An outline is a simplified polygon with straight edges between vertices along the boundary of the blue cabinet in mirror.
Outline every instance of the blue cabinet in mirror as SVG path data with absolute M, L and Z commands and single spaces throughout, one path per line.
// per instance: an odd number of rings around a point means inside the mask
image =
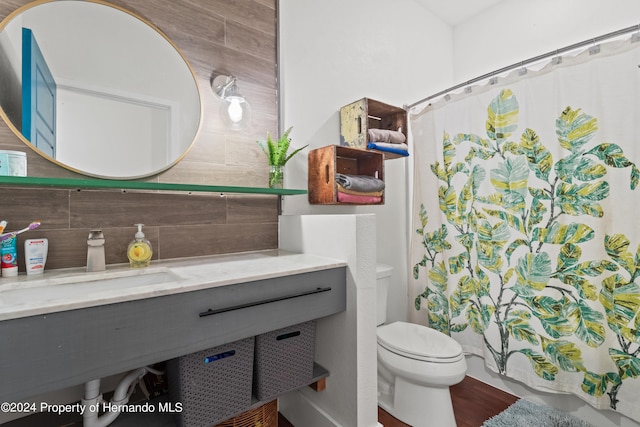
M 96 1 L 37 1 L 18 9 L 0 24 L 0 58 L 4 64 L 0 77 L 0 114 L 14 133 L 40 154 L 57 164 L 88 176 L 115 179 L 133 179 L 157 174 L 179 161 L 191 147 L 200 127 L 202 108 L 197 82 L 192 69 L 182 54 L 166 36 L 144 19 L 116 6 Z M 39 143 L 34 131 L 23 129 L 23 123 L 32 124 L 35 115 L 28 116 L 32 102 L 14 94 L 31 92 L 24 87 L 34 77 L 26 77 L 22 69 L 31 63 L 23 54 L 23 30 L 32 33 L 56 84 L 56 98 L 49 116 L 56 118 L 47 126 L 55 128 L 55 137 L 45 145 Z

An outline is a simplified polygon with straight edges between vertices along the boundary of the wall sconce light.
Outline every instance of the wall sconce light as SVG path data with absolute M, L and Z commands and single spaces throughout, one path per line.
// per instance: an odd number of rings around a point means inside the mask
M 246 128 L 251 122 L 251 109 L 249 104 L 245 98 L 240 92 L 237 85 L 237 80 L 235 76 L 220 75 L 216 75 L 211 82 L 214 93 L 224 101 L 220 109 L 220 114 L 223 121 L 229 125 L 232 130 L 241 130 Z

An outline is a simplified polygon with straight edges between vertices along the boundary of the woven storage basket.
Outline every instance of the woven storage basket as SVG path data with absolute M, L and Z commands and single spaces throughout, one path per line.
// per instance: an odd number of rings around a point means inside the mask
M 197 427 L 208 426 L 230 417 L 250 407 L 252 399 L 252 373 L 254 353 L 254 338 L 252 337 L 169 360 L 167 364 L 167 376 L 169 388 L 169 396 L 173 402 L 182 402 L 182 412 L 175 414 L 180 427 Z
M 274 400 L 258 407 L 245 412 L 233 418 L 216 425 L 215 427 L 278 427 L 278 409 L 277 400 Z
M 275 398 L 279 395 L 309 384 L 313 377 L 315 341 L 315 322 L 313 320 L 266 333 L 256 337 L 255 348 L 253 386 L 253 394 L 259 400 L 264 401 Z

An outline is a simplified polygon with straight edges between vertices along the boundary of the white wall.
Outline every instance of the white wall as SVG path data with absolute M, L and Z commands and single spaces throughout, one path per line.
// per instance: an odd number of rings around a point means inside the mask
M 605 34 L 640 23 L 640 2 L 633 0 L 504 0 L 482 13 L 456 26 L 453 33 L 453 65 L 455 83 L 459 83 L 516 63 Z
M 507 0 L 455 27 L 453 34 L 454 79 L 456 84 L 539 55 L 630 26 L 638 25 L 640 17 L 640 2 L 633 0 L 560 0 Z M 519 396 L 541 403 L 545 403 L 576 415 L 599 427 L 615 426 L 636 427 L 640 424 L 610 411 L 597 411 L 577 397 L 536 392 L 527 387 L 486 370 L 480 357 L 469 358 L 469 375 Z
M 377 404 L 376 311 L 375 258 L 376 220 L 374 215 L 280 215 L 280 248 L 288 250 L 343 260 L 347 263 L 346 311 L 317 320 L 316 336 L 315 361 L 330 371 L 326 390 L 318 393 L 307 387 L 279 398 L 279 409 L 293 425 L 308 427 L 373 427 L 377 425 Z
M 307 188 L 307 152 L 311 149 L 340 143 L 339 108 L 365 96 L 397 107 L 411 103 L 452 83 L 452 52 L 451 29 L 413 0 L 351 0 L 346 2 L 341 0 L 279 0 L 279 59 L 281 90 L 281 129 L 293 126 L 291 137 L 295 147 L 311 144 L 309 148 L 292 159 L 285 168 L 285 187 Z M 377 217 L 377 261 L 395 267 L 393 281 L 397 287 L 390 293 L 389 317 L 394 320 L 407 318 L 408 226 L 408 177 L 407 168 L 410 158 L 385 161 L 385 205 L 364 207 L 308 205 L 306 197 L 285 197 L 283 209 L 284 214 L 299 214 L 374 213 Z

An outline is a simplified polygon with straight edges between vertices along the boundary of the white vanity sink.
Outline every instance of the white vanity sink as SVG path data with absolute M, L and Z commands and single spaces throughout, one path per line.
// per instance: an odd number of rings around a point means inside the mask
M 21 275 L 11 278 L 0 278 L 0 321 L 71 310 L 152 298 L 266 279 L 274 278 L 344 266 L 345 262 L 276 250 L 267 250 L 247 253 L 156 261 L 149 268 L 131 269 L 128 264 L 109 265 L 106 271 L 89 273 L 83 268 L 77 268 L 46 271 L 40 276 Z
M 130 269 L 128 264 L 110 265 L 105 272 L 87 273 L 84 268 L 45 271 L 44 275 L 0 278 L 0 348 L 12 349 L 0 353 L 0 402 L 15 401 L 161 362 L 242 339 L 337 313 L 346 310 L 346 264 L 342 261 L 274 250 L 260 252 L 159 261 L 144 269 Z
M 79 273 L 36 279 L 27 276 L 24 281 L 3 288 L 0 294 L 0 304 L 17 305 L 27 304 L 32 305 L 49 302 L 73 299 L 78 296 L 86 296 L 90 295 L 97 297 L 118 291 L 129 290 L 142 287 L 170 283 L 180 281 L 181 277 L 165 268 L 155 269 L 95 272 L 91 273 Z

